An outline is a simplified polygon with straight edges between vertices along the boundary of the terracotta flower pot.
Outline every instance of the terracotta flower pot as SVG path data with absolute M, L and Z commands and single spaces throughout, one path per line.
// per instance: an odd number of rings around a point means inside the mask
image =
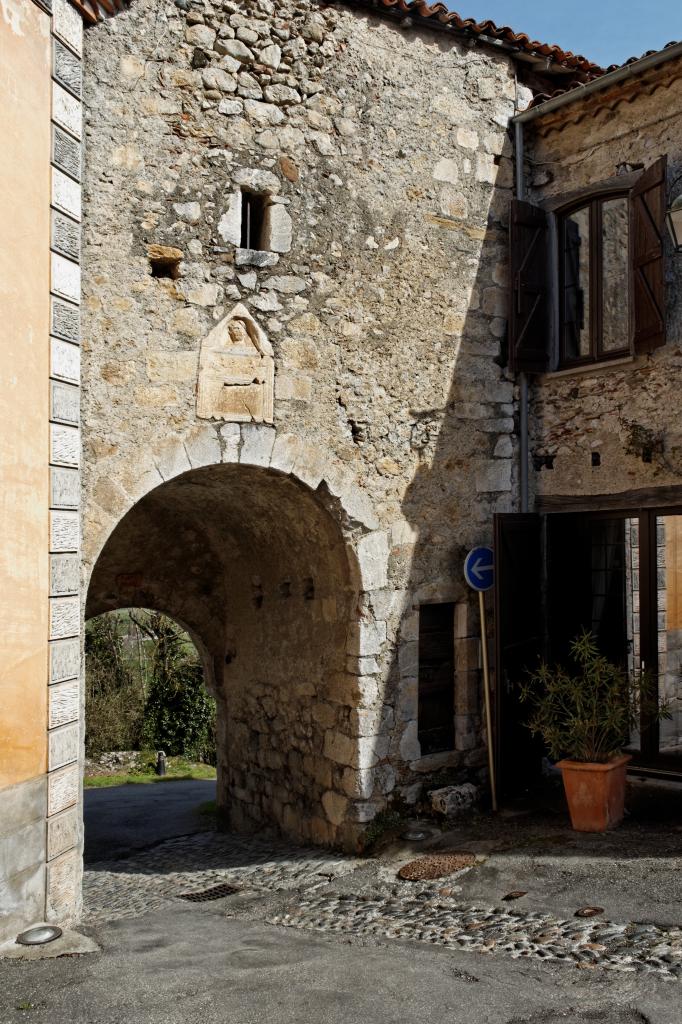
M 570 760 L 562 760 L 557 765 L 561 771 L 573 829 L 582 832 L 603 832 L 615 827 L 623 820 L 626 777 L 626 767 L 631 758 L 627 754 L 613 759 L 607 763 L 587 763 Z

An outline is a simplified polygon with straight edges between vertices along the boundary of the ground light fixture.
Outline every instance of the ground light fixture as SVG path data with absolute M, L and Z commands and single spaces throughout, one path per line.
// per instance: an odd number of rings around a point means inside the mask
M 56 926 L 46 925 L 38 925 L 30 928 L 24 931 L 17 936 L 16 943 L 27 946 L 42 945 L 53 941 L 62 935 L 62 929 Z
M 671 203 L 667 211 L 666 218 L 669 232 L 676 252 L 682 252 L 682 192 Z

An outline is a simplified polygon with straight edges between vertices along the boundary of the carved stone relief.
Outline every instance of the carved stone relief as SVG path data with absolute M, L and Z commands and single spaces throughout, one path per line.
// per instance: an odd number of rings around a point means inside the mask
M 235 422 L 262 422 L 271 423 L 273 419 L 274 361 L 272 348 L 265 334 L 244 305 L 238 304 L 210 333 L 203 341 L 200 354 L 197 399 L 197 417 L 208 419 L 217 419 Z

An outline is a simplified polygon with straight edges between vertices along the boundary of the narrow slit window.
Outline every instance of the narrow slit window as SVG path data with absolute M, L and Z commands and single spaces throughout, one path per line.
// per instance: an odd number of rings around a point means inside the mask
M 454 749 L 454 603 L 421 605 L 419 615 L 418 713 L 418 735 L 422 755 Z
M 242 195 L 241 247 L 245 249 L 258 250 L 264 250 L 263 237 L 264 218 L 266 205 L 266 197 L 260 194 L 244 191 Z

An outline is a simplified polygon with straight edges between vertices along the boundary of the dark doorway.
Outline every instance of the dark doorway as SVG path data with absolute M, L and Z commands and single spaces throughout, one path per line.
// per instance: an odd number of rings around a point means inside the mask
M 646 671 L 653 675 L 660 697 L 669 703 L 671 717 L 658 722 L 645 714 L 629 741 L 633 770 L 682 777 L 682 512 L 649 509 L 601 512 L 553 513 L 545 516 L 515 515 L 497 516 L 496 539 L 497 742 L 499 773 L 507 793 L 518 792 L 532 783 L 538 772 L 541 754 L 524 724 L 525 712 L 519 701 L 519 683 L 540 657 L 563 665 L 568 661 L 571 641 L 585 628 L 594 633 L 603 656 L 631 673 Z

